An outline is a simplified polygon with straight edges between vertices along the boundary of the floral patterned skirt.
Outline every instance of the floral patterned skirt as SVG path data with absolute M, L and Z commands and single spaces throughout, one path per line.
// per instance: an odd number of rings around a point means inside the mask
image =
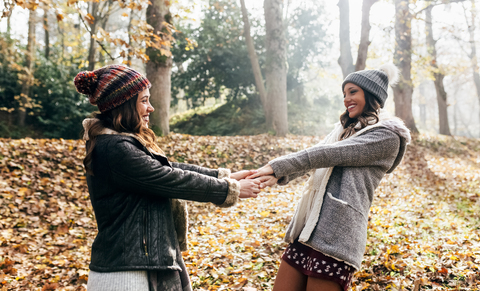
M 347 291 L 352 281 L 355 268 L 346 264 L 346 263 L 327 256 L 295 240 L 293 243 L 289 244 L 281 258 L 290 265 L 305 275 L 335 282 L 339 284 L 344 291 Z

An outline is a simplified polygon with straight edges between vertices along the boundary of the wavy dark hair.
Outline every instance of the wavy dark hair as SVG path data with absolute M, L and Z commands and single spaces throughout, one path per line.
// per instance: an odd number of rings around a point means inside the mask
M 364 128 L 370 123 L 368 123 L 372 118 L 376 121 L 373 123 L 377 123 L 379 120 L 378 114 L 381 107 L 380 104 L 373 95 L 373 94 L 367 91 L 362 88 L 365 98 L 365 105 L 362 114 L 357 118 L 350 118 L 349 115 L 348 108 L 340 117 L 340 121 L 344 129 L 340 137 L 341 140 L 345 139 L 351 136 L 356 132 Z M 360 124 L 360 128 L 356 129 L 358 123 Z
M 163 153 L 163 152 L 156 143 L 157 138 L 154 132 L 144 125 L 138 112 L 136 107 L 138 96 L 138 94 L 121 105 L 104 113 L 98 112 L 94 112 L 91 117 L 99 120 L 91 125 L 87 132 L 89 139 L 86 144 L 87 153 L 83 161 L 84 166 L 88 174 L 93 175 L 93 172 L 91 168 L 92 155 L 96 142 L 96 137 L 106 128 L 113 130 L 120 133 L 131 133 L 143 140 L 148 147 L 158 152 Z

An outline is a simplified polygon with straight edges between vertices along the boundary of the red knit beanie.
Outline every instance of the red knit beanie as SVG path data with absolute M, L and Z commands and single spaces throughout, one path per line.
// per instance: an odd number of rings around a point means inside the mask
M 74 80 L 75 87 L 79 93 L 87 95 L 91 104 L 98 106 L 99 110 L 103 113 L 114 108 L 119 106 L 140 92 L 151 87 L 151 84 L 145 76 L 138 72 L 124 65 L 110 65 L 93 71 L 86 71 L 78 73 Z

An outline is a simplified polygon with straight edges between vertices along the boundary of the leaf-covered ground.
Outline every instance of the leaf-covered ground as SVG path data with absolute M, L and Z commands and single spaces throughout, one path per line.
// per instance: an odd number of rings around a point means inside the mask
M 403 163 L 393 174 L 387 176 L 377 190 L 369 221 L 369 238 L 361 271 L 356 273 L 352 290 L 480 290 L 480 140 L 422 135 L 414 138 Z M 88 278 L 89 248 L 96 234 L 96 226 L 88 195 L 82 164 L 84 142 L 73 140 L 0 139 L 0 290 L 85 290 Z M 258 199 L 243 200 L 233 209 L 219 209 L 209 204 L 189 203 L 190 218 L 189 249 L 184 256 L 195 290 L 271 290 L 279 264 L 279 258 L 286 245 L 282 240 L 285 229 L 290 220 L 306 177 L 285 186 L 265 189 Z M 318 138 L 294 136 L 279 138 L 266 135 L 229 137 L 198 137 L 176 134 L 161 139 L 160 143 L 173 160 L 211 167 L 228 167 L 235 170 L 256 168 L 274 157 L 305 148 L 319 142 Z

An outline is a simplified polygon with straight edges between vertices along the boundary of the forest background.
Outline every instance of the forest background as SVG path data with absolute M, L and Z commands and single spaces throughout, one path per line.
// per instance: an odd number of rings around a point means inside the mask
M 480 28 L 478 0 L 460 0 L 303 0 L 200 0 L 166 1 L 0 0 L 1 17 L 0 22 L 0 290 L 86 290 L 91 245 L 96 235 L 96 223 L 89 198 L 82 161 L 85 151 L 84 142 L 80 139 L 81 121 L 95 110 L 86 97 L 77 93 L 72 81 L 79 71 L 96 69 L 108 64 L 127 64 L 145 73 L 152 83 L 152 102 L 156 110 L 150 120 L 169 159 L 213 168 L 224 167 L 237 170 L 258 168 L 274 158 L 312 146 L 331 130 L 343 110 L 341 82 L 348 73 L 366 68 L 373 69 L 391 61 L 401 70 L 400 82 L 389 94 L 385 109 L 404 119 L 414 135 L 404 160 L 394 174 L 386 176 L 378 187 L 368 219 L 368 239 L 362 266 L 353 279 L 352 290 L 480 290 L 480 80 L 477 56 Z M 194 290 L 271 290 L 285 245 L 282 239 L 306 180 L 305 176 L 286 185 L 264 189 L 256 200 L 244 200 L 231 209 L 218 209 L 211 205 L 189 202 L 189 250 L 183 253 Z
M 202 135 L 225 135 L 269 133 L 284 134 L 322 135 L 329 132 L 343 110 L 341 82 L 348 73 L 364 68 L 373 69 L 385 63 L 394 62 L 402 73 L 401 81 L 387 101 L 386 108 L 404 119 L 413 131 L 480 137 L 480 81 L 476 50 L 480 36 L 479 22 L 476 1 L 297 1 L 272 1 L 272 10 L 281 17 L 268 16 L 261 1 L 152 1 L 153 5 L 140 1 L 65 1 L 45 0 L 40 2 L 18 1 L 3 1 L 3 16 L 0 22 L 0 137 L 27 137 L 78 138 L 81 130 L 81 120 L 95 110 L 85 97 L 76 92 L 72 80 L 78 71 L 89 70 L 113 63 L 125 63 L 145 73 L 153 83 L 152 96 L 156 112 L 151 120 L 156 134 L 165 135 L 170 131 Z

